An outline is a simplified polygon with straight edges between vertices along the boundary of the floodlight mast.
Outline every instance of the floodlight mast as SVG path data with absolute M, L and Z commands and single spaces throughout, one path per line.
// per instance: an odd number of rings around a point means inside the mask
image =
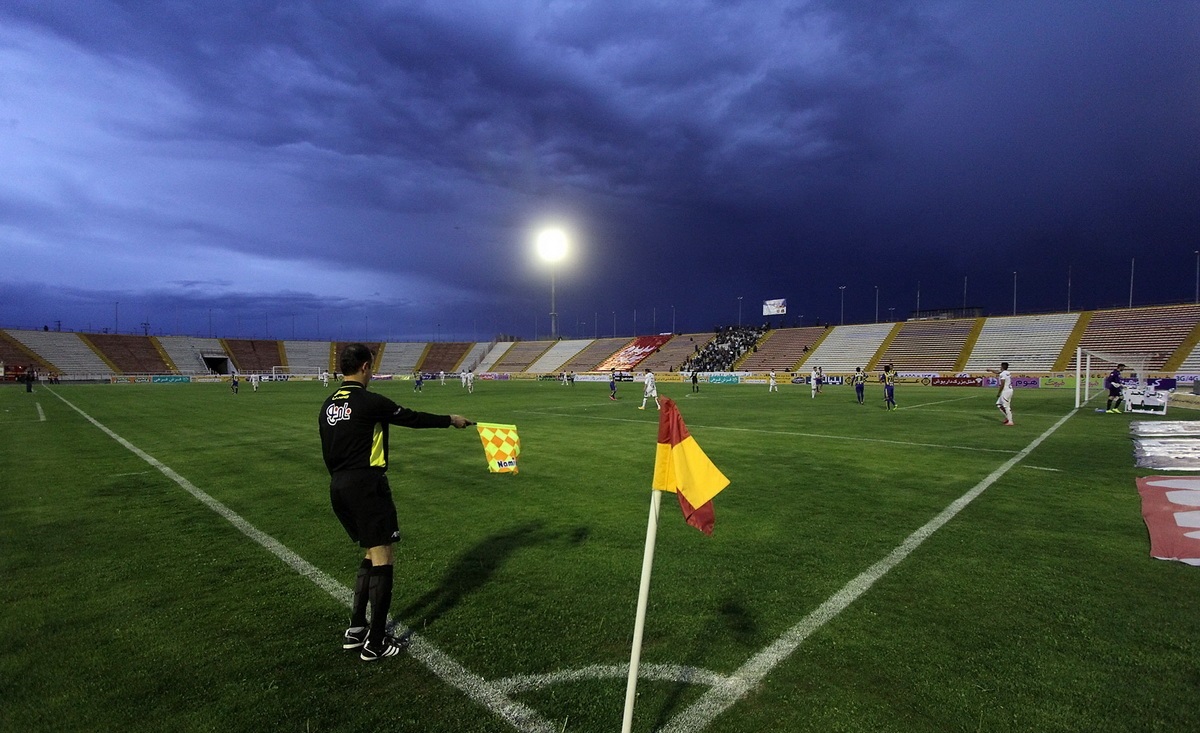
M 537 236 L 536 246 L 540 257 L 550 265 L 551 279 L 551 335 L 553 341 L 558 339 L 558 322 L 555 298 L 555 278 L 554 265 L 565 257 L 567 249 L 567 237 L 561 229 L 548 229 L 543 231 Z

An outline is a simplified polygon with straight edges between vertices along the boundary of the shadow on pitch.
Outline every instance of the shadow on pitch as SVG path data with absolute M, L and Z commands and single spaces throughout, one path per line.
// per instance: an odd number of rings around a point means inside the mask
M 753 644 L 758 632 L 758 626 L 749 610 L 736 597 L 729 597 L 716 610 L 716 617 L 689 647 L 690 651 L 683 663 L 686 667 L 696 667 L 702 660 L 714 637 L 725 634 L 730 636 L 741 645 Z M 689 688 L 693 686 L 693 682 L 681 680 L 672 684 L 651 729 L 655 730 L 667 726 L 671 715 L 677 712 Z
M 428 628 L 468 596 L 484 587 L 515 553 L 522 549 L 563 539 L 561 534 L 543 531 L 543 524 L 535 521 L 486 538 L 466 551 L 447 570 L 438 586 L 421 597 L 400 612 L 399 618 L 410 619 L 415 628 Z M 583 527 L 572 532 L 566 538 L 570 544 L 578 544 L 586 540 L 589 531 Z

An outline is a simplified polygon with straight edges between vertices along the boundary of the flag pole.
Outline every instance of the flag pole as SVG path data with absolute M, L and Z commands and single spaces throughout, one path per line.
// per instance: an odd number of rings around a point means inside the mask
M 641 577 L 626 693 L 622 729 L 622 733 L 630 733 L 632 722 L 640 657 L 651 574 L 656 541 L 658 519 L 662 491 L 653 490 L 649 514 Z

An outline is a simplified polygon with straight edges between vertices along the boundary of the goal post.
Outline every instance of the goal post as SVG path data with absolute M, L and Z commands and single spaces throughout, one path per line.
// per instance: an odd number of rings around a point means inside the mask
M 1143 378 L 1146 374 L 1147 366 L 1159 355 L 1143 352 L 1111 352 L 1076 348 L 1076 396 L 1075 403 L 1076 409 L 1090 400 L 1093 383 L 1093 368 L 1108 372 L 1120 364 L 1124 364 L 1129 371 L 1125 376 Z M 1081 384 L 1083 393 L 1081 401 L 1080 389 Z M 1103 383 L 1098 381 L 1097 387 Z

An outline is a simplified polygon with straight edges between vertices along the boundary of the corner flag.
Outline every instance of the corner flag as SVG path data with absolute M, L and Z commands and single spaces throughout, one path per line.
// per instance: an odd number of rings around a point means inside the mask
M 711 536 L 714 520 L 712 499 L 730 483 L 704 453 L 688 431 L 673 400 L 665 398 L 661 400 L 658 438 L 650 508 L 627 683 L 622 729 L 622 733 L 631 733 L 640 658 L 657 530 L 659 509 L 663 492 L 675 492 L 687 523 Z
M 477 429 L 481 439 L 490 472 L 507 472 L 518 473 L 517 458 L 520 453 L 520 444 L 516 425 L 483 423 L 477 423 Z
M 680 415 L 675 402 L 668 398 L 662 398 L 661 405 L 657 448 L 652 489 L 676 493 L 685 519 L 691 525 L 708 535 L 712 534 L 715 518 L 712 499 L 730 483 L 728 478 L 714 465 L 690 434 Z

